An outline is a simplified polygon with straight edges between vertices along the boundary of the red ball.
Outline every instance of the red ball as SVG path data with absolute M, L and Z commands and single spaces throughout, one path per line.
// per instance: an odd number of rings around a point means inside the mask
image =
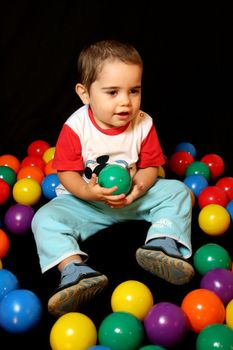
M 174 153 L 173 153 L 170 158 L 168 164 L 169 162 L 169 167 L 173 173 L 179 176 L 183 176 L 185 175 L 185 171 L 189 164 L 191 164 L 194 160 L 193 156 L 190 153 L 186 151 L 178 151 Z
M 0 259 L 4 258 L 6 255 L 9 249 L 10 243 L 9 239 L 6 233 L 1 228 L 0 231 Z
M 209 204 L 218 204 L 224 207 L 226 206 L 229 200 L 225 192 L 222 188 L 215 186 L 207 186 L 207 187 L 203 189 L 200 193 L 198 197 L 198 204 L 200 208 L 202 208 Z
M 21 168 L 25 166 L 38 166 L 44 173 L 46 163 L 45 162 L 43 159 L 37 156 L 35 156 L 29 155 L 31 156 L 27 156 L 22 160 L 21 164 Z
M 4 180 L 0 178 L 0 205 L 1 205 L 5 204 L 8 199 L 9 199 L 11 191 L 10 192 L 10 187 L 8 183 Z
M 233 177 L 223 177 L 217 181 L 216 185 L 224 190 L 229 200 L 233 200 Z
M 225 169 L 225 165 L 224 161 L 219 155 L 215 154 L 207 154 L 201 158 L 201 161 L 208 165 L 208 166 L 210 170 L 211 178 L 214 179 L 222 175 Z
M 39 139 L 34 141 L 28 146 L 27 150 L 27 154 L 30 156 L 35 156 L 42 157 L 44 153 L 50 146 L 48 142 Z

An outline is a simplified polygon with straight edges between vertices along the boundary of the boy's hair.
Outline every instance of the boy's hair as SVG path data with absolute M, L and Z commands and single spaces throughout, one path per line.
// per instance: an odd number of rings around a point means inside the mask
M 103 40 L 92 44 L 84 48 L 81 52 L 78 59 L 78 78 L 80 83 L 84 85 L 87 89 L 89 91 L 91 84 L 96 80 L 99 73 L 100 73 L 104 63 L 107 60 L 112 61 L 117 59 L 125 63 L 140 65 L 143 69 L 143 62 L 141 57 L 139 53 L 131 44 L 114 40 Z

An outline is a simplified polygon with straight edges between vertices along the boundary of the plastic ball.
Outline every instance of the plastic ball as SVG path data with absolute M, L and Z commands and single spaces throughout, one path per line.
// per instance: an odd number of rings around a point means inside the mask
M 214 324 L 208 326 L 199 333 L 196 340 L 196 350 L 212 350 L 216 349 L 227 350 L 233 349 L 233 330 L 226 325 L 222 324 Z
M 197 152 L 195 147 L 192 143 L 188 142 L 180 142 L 182 143 L 178 143 L 175 147 L 174 151 L 176 152 L 181 151 L 185 151 L 191 154 L 195 160 Z
M 225 322 L 232 330 L 233 328 L 233 299 L 231 300 L 230 300 L 226 306 L 226 318 Z
M 3 267 L 2 261 L 0 259 L 0 269 L 4 268 Z
M 37 166 L 32 166 L 28 165 L 23 167 L 18 171 L 17 178 L 17 180 L 19 180 L 23 178 L 30 178 L 35 179 L 40 185 L 45 175 L 41 168 Z
M 192 175 L 200 175 L 204 177 L 208 181 L 210 178 L 210 170 L 208 166 L 203 162 L 199 161 L 195 161 L 188 165 L 188 166 L 185 171 L 185 175 L 186 177 Z
M 43 182 L 42 180 L 41 186 L 42 192 L 45 198 L 50 199 L 56 197 L 56 188 L 60 183 L 59 179 L 57 174 L 53 173 L 55 174 L 50 174 L 44 177 Z
M 200 287 L 206 289 L 210 290 L 217 294 L 224 304 L 227 304 L 232 298 L 233 300 L 233 275 L 232 271 L 225 269 L 220 268 L 216 268 L 209 271 L 203 276 L 201 280 Z
M 222 268 L 230 270 L 231 269 L 231 265 L 232 263 L 230 254 L 229 254 L 225 248 L 217 244 L 213 243 L 209 243 L 202 246 L 194 253 L 193 257 L 193 261 L 195 269 L 202 275 L 206 274 L 209 271 L 215 268 Z
M 16 276 L 12 272 L 7 269 L 0 268 L 0 301 L 11 291 L 19 288 L 19 282 Z
M 31 205 L 38 203 L 41 197 L 42 192 L 40 184 L 35 180 L 30 178 L 24 178 L 19 180 L 18 180 L 13 187 L 12 195 L 16 202 L 20 204 Z
M 7 166 L 0 166 L 0 179 L 1 179 L 7 182 L 10 187 L 11 187 L 15 184 L 16 180 L 16 172 L 11 168 Z
M 114 290 L 111 297 L 111 306 L 113 311 L 121 311 L 128 312 L 132 314 L 138 318 L 138 319 L 143 320 L 153 305 L 153 296 L 150 290 L 146 285 L 141 282 L 133 280 L 130 280 L 120 283 Z
M 7 201 L 9 198 L 11 194 L 11 192 L 9 184 L 4 180 L 0 178 L 0 205 L 4 205 Z
M 158 177 L 163 178 L 165 178 L 166 174 L 165 173 L 164 167 L 160 166 L 158 168 Z
M 115 164 L 109 164 L 101 170 L 98 176 L 98 184 L 103 187 L 107 188 L 111 188 L 111 187 L 115 186 L 119 187 L 112 193 L 115 195 L 124 193 L 126 194 L 130 191 L 132 182 L 131 177 L 128 171 L 125 167 Z
M 204 232 L 209 235 L 218 236 L 224 234 L 228 229 L 230 225 L 231 221 L 230 215 L 226 209 L 220 205 L 216 204 L 210 204 L 202 208 L 198 216 L 198 221 L 199 225 L 203 232 Z
M 0 230 L 0 259 L 4 258 L 6 255 L 8 251 L 10 246 L 10 242 L 7 234 L 1 229 Z
M 38 166 L 44 173 L 45 165 L 46 165 L 45 161 L 41 158 L 37 156 L 33 155 L 29 155 L 27 156 L 23 159 L 21 163 L 21 167 L 28 166 L 28 165 L 31 166 Z
M 174 153 L 173 153 L 170 158 L 168 162 L 169 167 L 171 171 L 175 174 L 179 176 L 184 176 L 187 166 L 193 162 L 194 160 L 193 156 L 188 152 L 184 151 L 178 151 Z
M 201 162 L 203 162 L 209 167 L 210 171 L 210 177 L 211 179 L 215 179 L 222 175 L 225 169 L 225 164 L 223 158 L 216 154 L 207 154 L 201 158 Z
M 17 173 L 20 167 L 20 163 L 19 159 L 15 156 L 10 154 L 5 154 L 1 156 L 0 157 L 0 166 L 7 166 L 14 170 L 17 175 Z
M 191 176 L 187 176 L 183 181 L 186 186 L 194 193 L 195 197 L 198 197 L 202 190 L 208 186 L 208 181 L 201 175 L 189 175 Z
M 222 206 L 225 207 L 229 201 L 227 196 L 224 190 L 219 187 L 215 186 L 208 186 L 202 190 L 198 197 L 198 204 L 200 208 L 202 208 L 210 204 L 217 204 Z
M 110 348 L 105 346 L 99 345 L 95 345 L 90 347 L 86 350 L 112 350 Z
M 225 319 L 225 308 L 223 303 L 219 297 L 213 292 L 209 290 L 200 288 L 193 290 L 186 295 L 183 299 L 181 306 L 182 309 L 185 313 L 188 319 L 190 328 L 193 332 L 198 333 L 202 330 L 207 326 L 211 324 L 219 323 L 223 323 Z
M 57 170 L 52 167 L 53 161 L 53 159 L 51 159 L 51 160 L 47 162 L 45 166 L 45 170 L 43 171 L 45 171 L 45 175 L 48 175 L 53 173 L 57 173 Z
M 134 350 L 139 348 L 142 344 L 144 337 L 144 330 L 143 326 L 141 322 L 138 318 L 131 314 L 126 312 L 113 312 L 104 318 L 100 325 L 98 333 L 99 344 L 109 347 L 112 350 Z
M 80 350 L 87 349 L 92 346 L 96 345 L 97 339 L 97 331 L 95 326 L 92 320 L 87 316 L 81 313 L 77 312 L 69 312 L 59 317 L 53 325 L 50 332 L 50 343 L 52 350 Z
M 216 187 L 217 186 L 223 189 L 226 193 L 229 199 L 229 200 L 233 200 L 233 177 L 222 177 L 224 178 L 220 178 L 216 183 Z
M 169 302 L 161 302 L 154 305 L 145 318 L 144 323 L 145 331 L 150 342 L 154 344 L 161 345 L 165 347 L 172 347 L 177 345 L 184 339 L 187 334 L 188 328 L 188 324 L 186 316 L 183 310 L 179 306 Z
M 6 331 L 12 333 L 24 333 L 29 331 L 35 328 L 39 323 L 41 319 L 42 313 L 42 305 L 39 298 L 32 291 L 24 289 L 15 289 L 6 294 L 6 296 L 1 300 L 0 305 L 0 326 Z
M 158 345 L 146 345 L 144 346 L 139 348 L 138 350 L 167 350 L 163 347 Z
M 44 140 L 39 139 L 30 143 L 27 149 L 27 153 L 29 156 L 33 156 L 42 157 L 45 151 L 50 147 L 49 143 Z
M 228 202 L 226 206 L 227 207 L 225 207 L 228 212 L 230 216 L 232 221 L 233 221 L 233 200 L 232 200 Z
M 42 157 L 45 162 L 46 163 L 47 163 L 54 158 L 55 150 L 55 146 L 53 147 L 49 147 L 44 153 Z
M 15 204 L 8 208 L 5 214 L 4 219 L 4 224 L 7 230 L 15 234 L 19 234 L 28 232 L 31 228 L 31 222 L 34 215 L 34 210 L 31 206 L 22 204 Z

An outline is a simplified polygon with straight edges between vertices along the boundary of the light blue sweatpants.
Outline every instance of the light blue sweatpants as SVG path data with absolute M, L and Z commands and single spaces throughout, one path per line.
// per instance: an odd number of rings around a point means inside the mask
M 182 181 L 166 179 L 162 178 L 157 180 L 154 186 L 151 187 L 147 193 L 130 205 L 120 209 L 113 209 L 101 202 L 88 202 L 81 200 L 74 196 L 68 194 L 64 194 L 56 197 L 40 208 L 35 214 L 32 221 L 32 230 L 34 235 L 42 273 L 53 267 L 69 256 L 76 254 L 82 255 L 84 259 L 87 259 L 87 254 L 80 249 L 79 243 L 101 230 L 106 228 L 113 224 L 125 222 L 131 220 L 145 220 L 152 223 L 147 233 L 145 242 L 157 237 L 170 237 L 177 241 L 181 253 L 184 258 L 190 257 L 192 253 L 191 242 L 191 223 L 192 209 L 190 191 Z

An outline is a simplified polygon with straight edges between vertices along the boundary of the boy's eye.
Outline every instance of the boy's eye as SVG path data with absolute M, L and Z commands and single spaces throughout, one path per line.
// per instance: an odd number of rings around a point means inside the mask
M 132 89 L 131 92 L 131 94 L 135 94 L 139 93 L 139 90 L 137 89 Z
M 107 92 L 109 95 L 115 95 L 116 94 L 116 90 L 111 90 Z

